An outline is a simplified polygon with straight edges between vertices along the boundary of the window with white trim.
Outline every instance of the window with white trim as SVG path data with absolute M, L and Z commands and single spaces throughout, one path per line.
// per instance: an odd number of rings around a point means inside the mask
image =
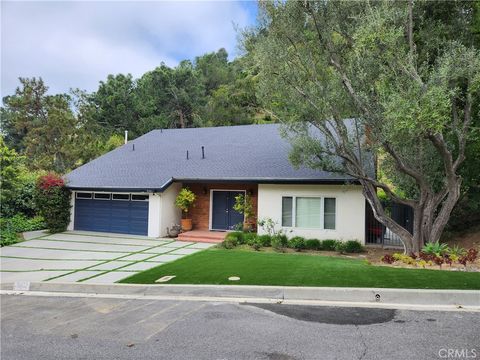
M 113 193 L 112 196 L 112 200 L 127 201 L 131 200 L 130 199 L 130 194 L 122 193 Z
M 99 200 L 110 200 L 110 198 L 111 194 L 109 193 L 94 193 L 94 199 Z
M 300 197 L 290 196 L 286 196 L 282 198 L 282 226 L 287 227 L 291 227 L 313 229 L 325 229 L 334 230 L 336 227 L 336 198 L 309 197 L 299 196 Z
M 131 195 L 131 200 L 134 201 L 148 201 L 149 197 L 148 195 L 132 194 Z
M 79 199 L 91 199 L 92 197 L 92 193 L 90 192 L 77 192 L 76 194 L 76 198 Z

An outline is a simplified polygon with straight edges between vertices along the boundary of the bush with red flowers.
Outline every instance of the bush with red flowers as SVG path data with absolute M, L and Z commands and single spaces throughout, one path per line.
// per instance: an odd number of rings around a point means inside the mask
M 382 258 L 382 262 L 386 263 L 387 264 L 392 264 L 396 261 L 395 260 L 393 256 L 389 254 L 385 254 Z
M 48 230 L 52 233 L 65 231 L 70 221 L 70 191 L 65 186 L 64 180 L 58 175 L 50 172 L 49 174 L 39 177 L 35 194 L 35 202 L 40 214 L 45 220 Z

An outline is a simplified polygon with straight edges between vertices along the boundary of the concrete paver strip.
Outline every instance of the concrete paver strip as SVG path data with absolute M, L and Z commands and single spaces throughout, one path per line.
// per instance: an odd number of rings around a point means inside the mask
M 114 283 L 120 280 L 133 275 L 137 272 L 115 271 L 115 272 L 111 272 L 89 279 L 84 281 L 81 283 L 96 284 L 109 284 Z
M 43 281 L 49 278 L 63 274 L 66 271 L 33 271 L 29 272 L 0 272 L 0 282 L 5 283 L 12 283 L 18 281 L 27 281 L 34 282 Z
M 167 243 L 169 241 L 157 239 L 146 240 L 142 239 L 135 239 L 108 237 L 103 237 L 87 235 L 77 235 L 66 233 L 61 233 L 59 234 L 53 234 L 42 238 L 42 239 L 57 240 L 88 243 L 86 242 L 109 244 L 125 245 L 142 246 L 146 246 L 150 247 Z
M 67 261 L 55 260 L 33 259 L 26 259 L 6 258 L 2 259 L 1 267 L 2 271 L 21 271 L 50 270 L 73 270 L 93 266 L 100 261 Z
M 101 271 L 78 271 L 73 273 L 72 273 L 50 280 L 48 281 L 50 282 L 76 282 L 78 281 L 101 273 Z
M 175 250 L 171 252 L 171 254 L 178 255 L 187 255 L 195 253 L 201 251 L 201 249 L 194 249 L 187 247 L 188 248 L 183 248 L 175 249 Z
M 111 252 L 95 252 L 64 250 L 49 249 L 33 248 L 9 246 L 2 249 L 0 256 L 11 256 L 24 258 L 41 259 L 53 259 L 64 260 L 68 259 L 89 260 L 110 260 L 122 256 L 130 255 L 128 252 L 121 253 Z
M 152 256 L 155 254 L 162 254 L 167 253 L 173 251 L 178 248 L 171 248 L 163 246 L 159 246 L 161 247 L 157 247 L 149 249 L 141 253 L 150 254 L 148 255 Z
M 188 248 L 202 249 L 206 249 L 218 245 L 215 243 L 194 243 Z
M 120 271 L 142 271 L 147 270 L 154 267 L 161 265 L 160 263 L 144 262 L 140 262 L 129 265 L 120 269 Z
M 185 255 L 177 255 L 167 254 L 164 254 L 157 256 L 150 259 L 149 260 L 157 262 L 167 262 L 171 261 L 176 260 L 184 256 Z
M 176 241 L 169 243 L 163 246 L 170 248 L 178 248 L 183 247 L 194 244 L 193 242 L 181 241 Z
M 40 248 L 47 249 L 81 250 L 84 251 L 96 251 L 119 252 L 135 252 L 144 250 L 148 248 L 148 246 L 134 246 L 111 244 L 104 244 L 82 243 L 73 242 L 65 241 L 52 241 L 37 239 L 29 241 L 23 242 L 14 246 L 17 247 Z
M 125 266 L 132 263 L 133 265 L 133 262 L 119 261 L 109 261 L 111 262 L 106 262 L 89 268 L 89 270 L 101 270 L 105 271 L 112 270 Z
M 124 257 L 121 258 L 122 261 L 126 260 L 131 261 L 141 261 L 153 256 L 154 256 L 154 254 L 148 253 L 137 253 L 139 254 L 134 254 Z

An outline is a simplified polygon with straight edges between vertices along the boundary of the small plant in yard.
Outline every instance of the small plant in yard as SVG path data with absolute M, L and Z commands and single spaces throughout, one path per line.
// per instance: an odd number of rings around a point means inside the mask
M 251 244 L 252 248 L 257 251 L 262 247 L 262 242 L 258 240 L 260 239 L 257 236 L 254 241 Z
M 390 254 L 385 254 L 382 258 L 382 262 L 386 263 L 387 264 L 393 264 L 395 262 L 395 258 Z
M 257 235 L 256 233 L 248 232 L 244 232 L 243 235 L 243 241 L 242 243 L 252 246 L 256 241 L 257 237 Z
M 283 234 L 278 234 L 280 235 L 276 235 L 272 236 L 271 244 L 274 249 L 279 250 L 283 250 L 288 244 L 288 240 L 287 236 Z
M 438 264 L 441 269 L 441 267 L 443 266 L 441 265 L 445 263 L 445 259 L 441 256 L 436 256 L 433 260 L 433 261 L 437 266 Z
M 49 231 L 53 233 L 58 232 L 65 231 L 70 220 L 70 210 L 71 206 L 70 201 L 70 191 L 65 186 L 63 179 L 58 175 L 51 173 L 44 176 L 39 177 L 35 194 L 35 202 L 40 214 L 45 220 L 46 225 Z
M 183 215 L 181 220 L 182 230 L 187 231 L 192 230 L 192 219 L 188 218 L 188 213 L 190 209 L 194 204 L 196 200 L 196 196 L 189 188 L 185 187 L 180 190 L 175 200 L 175 205 L 181 210 Z
M 288 247 L 293 249 L 296 251 L 300 251 L 306 248 L 305 240 L 303 237 L 297 236 L 288 240 Z
M 334 251 L 336 250 L 335 246 L 336 248 L 337 241 L 335 240 L 323 240 L 322 243 L 322 249 L 326 251 Z
M 305 241 L 305 246 L 307 250 L 321 250 L 321 242 L 317 239 L 309 239 Z
M 449 248 L 447 252 L 450 257 L 455 256 L 458 258 L 465 255 L 467 251 L 463 248 L 457 245 L 452 246 L 454 247 Z
M 347 253 L 361 253 L 365 251 L 364 247 L 358 241 L 354 240 L 350 240 L 346 242 L 344 246 L 344 251 Z
M 394 252 L 393 257 L 395 260 L 395 261 L 399 261 L 405 264 L 410 265 L 416 265 L 416 260 L 413 258 L 411 256 L 399 253 L 395 253 Z
M 427 254 L 434 255 L 438 257 L 442 256 L 444 253 L 448 253 L 449 249 L 447 244 L 438 242 L 434 242 L 425 244 L 421 251 Z
M 225 235 L 225 240 L 227 240 L 235 244 L 235 246 L 240 245 L 245 243 L 244 238 L 244 233 L 242 232 L 236 231 L 234 232 L 228 232 L 226 236 Z
M 263 234 L 265 235 L 261 235 L 257 236 L 256 242 L 260 244 L 261 244 L 262 247 L 270 247 L 272 239 L 270 235 Z
M 255 222 L 255 211 L 252 198 L 249 194 L 240 194 L 235 197 L 235 203 L 233 207 L 234 210 L 244 215 L 244 221 L 243 230 L 251 230 Z
M 346 248 L 346 244 L 345 243 L 341 241 L 337 241 L 335 244 L 335 249 L 334 247 L 335 251 L 336 251 L 340 253 L 344 253 Z

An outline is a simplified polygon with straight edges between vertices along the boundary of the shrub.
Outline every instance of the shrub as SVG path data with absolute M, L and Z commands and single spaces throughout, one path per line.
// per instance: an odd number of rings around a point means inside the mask
M 235 231 L 233 232 L 228 232 L 226 236 L 225 235 L 225 240 L 227 240 L 235 244 L 234 246 L 240 245 L 245 243 L 244 234 L 244 233 L 239 231 Z
M 263 247 L 270 247 L 272 239 L 270 235 L 265 235 L 267 234 L 263 235 L 257 236 L 256 243 L 260 244 Z
M 458 258 L 459 257 L 466 255 L 466 251 L 467 252 L 464 248 L 457 246 L 459 245 L 454 245 L 453 247 L 448 249 L 448 252 L 447 252 L 450 257 L 455 256 Z
M 13 244 L 21 240 L 17 233 L 28 231 L 40 230 L 45 229 L 45 223 L 42 217 L 38 216 L 30 219 L 27 218 L 23 215 L 17 215 L 13 217 L 8 219 L 0 219 L 0 246 L 4 246 Z
M 306 248 L 305 240 L 303 237 L 297 236 L 288 240 L 288 247 L 297 250 L 295 251 L 300 251 Z
M 334 251 L 336 246 L 337 242 L 336 240 L 323 240 L 321 244 L 322 245 L 322 249 L 326 251 Z
M 259 240 L 257 236 L 251 245 L 253 249 L 257 251 L 262 247 L 262 243 Z
M 251 246 L 255 243 L 257 238 L 257 234 L 256 233 L 246 232 L 247 233 L 243 233 L 243 243 Z
M 408 265 L 416 265 L 416 260 L 413 258 L 411 256 L 399 253 L 395 253 L 393 254 L 393 258 L 395 261 L 399 261 L 404 263 Z
M 385 254 L 382 258 L 381 261 L 388 264 L 392 264 L 396 261 L 395 260 L 393 256 L 389 254 Z
M 339 241 L 338 240 L 335 244 L 335 251 L 342 253 L 344 253 L 346 248 L 346 243 Z
M 347 253 L 360 253 L 365 251 L 364 248 L 358 241 L 354 240 L 348 240 L 344 245 L 344 251 Z
M 311 250 L 321 250 L 321 242 L 317 239 L 309 239 L 305 241 L 305 245 L 306 249 Z
M 449 251 L 448 245 L 444 243 L 437 242 L 433 243 L 426 243 L 422 249 L 422 253 L 423 252 L 427 254 L 434 255 L 438 257 Z
M 186 219 L 189 209 L 192 207 L 196 200 L 196 196 L 189 188 L 185 187 L 180 190 L 175 200 L 175 204 L 178 208 L 182 210 L 182 212 Z
M 57 232 L 65 231 L 70 220 L 70 191 L 65 188 L 63 180 L 60 176 L 51 173 L 47 175 L 39 177 L 37 183 L 37 187 L 35 195 L 35 202 L 40 214 L 45 220 L 46 226 L 50 232 L 54 233 Z
M 238 243 L 237 242 L 236 238 L 227 238 L 227 236 L 221 244 L 225 249 L 231 249 L 237 246 Z
M 280 250 L 286 247 L 287 247 L 288 241 L 288 239 L 286 235 L 280 234 L 281 235 L 276 235 L 272 236 L 272 240 L 271 241 L 272 247 L 278 250 Z

